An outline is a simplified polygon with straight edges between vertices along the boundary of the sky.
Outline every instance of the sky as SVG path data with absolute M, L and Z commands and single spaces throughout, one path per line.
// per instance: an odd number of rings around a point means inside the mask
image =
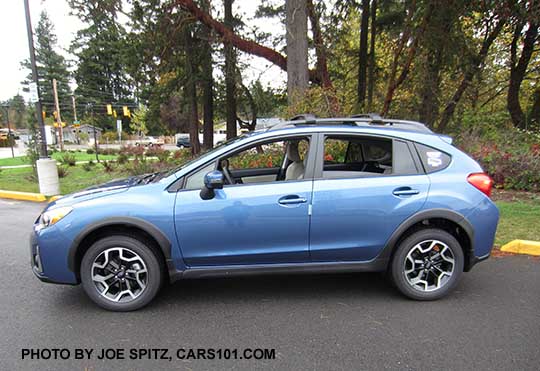
M 21 68 L 20 62 L 29 57 L 24 8 L 24 2 L 20 0 L 0 0 L 0 43 L 2 50 L 0 61 L 0 100 L 6 100 L 20 92 L 27 99 L 27 94 L 23 92 L 21 83 L 30 72 Z M 68 59 L 74 59 L 66 51 L 78 30 L 85 26 L 78 18 L 69 14 L 70 8 L 65 0 L 29 0 L 32 24 L 35 30 L 41 10 L 46 10 L 51 20 L 54 24 L 60 50 Z M 244 72 L 244 77 L 248 82 L 256 78 L 260 75 L 263 85 L 269 85 L 275 87 L 281 86 L 285 80 L 285 73 L 265 60 L 260 58 L 243 55 L 241 60 L 248 64 L 249 68 Z M 254 21 L 249 19 L 254 13 L 258 2 L 251 0 L 236 0 L 234 12 L 238 14 L 244 14 L 246 23 L 256 24 L 262 30 L 268 32 L 283 32 L 277 20 Z

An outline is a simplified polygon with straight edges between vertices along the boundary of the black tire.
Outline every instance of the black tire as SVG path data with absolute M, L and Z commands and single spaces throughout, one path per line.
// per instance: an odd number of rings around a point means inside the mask
M 136 310 L 141 308 L 148 304 L 157 294 L 163 282 L 164 273 L 163 266 L 154 252 L 147 242 L 129 236 L 119 235 L 106 237 L 95 242 L 86 252 L 81 263 L 80 274 L 83 288 L 92 301 L 104 309 L 123 312 Z M 127 249 L 138 255 L 143 261 L 147 271 L 147 281 L 146 286 L 139 296 L 126 302 L 115 302 L 106 298 L 100 294 L 92 278 L 92 265 L 96 259 L 104 250 L 119 247 Z
M 416 232 L 401 241 L 392 259 L 389 275 L 393 283 L 401 293 L 411 299 L 424 301 L 435 300 L 445 296 L 454 288 L 463 272 L 464 260 L 464 256 L 462 248 L 457 240 L 450 234 L 442 229 L 423 229 Z M 419 288 L 415 288 L 409 281 L 405 272 L 405 262 L 410 251 L 419 244 L 431 240 L 436 240 L 441 242 L 447 246 L 453 255 L 454 263 L 453 270 L 450 276 L 441 287 L 433 289 L 433 291 L 423 291 Z

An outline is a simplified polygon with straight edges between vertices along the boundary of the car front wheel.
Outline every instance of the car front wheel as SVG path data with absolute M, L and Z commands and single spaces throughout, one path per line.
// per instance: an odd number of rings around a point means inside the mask
M 438 229 L 425 229 L 414 233 L 402 241 L 399 245 L 392 260 L 391 275 L 392 280 L 400 292 L 410 298 L 417 300 L 436 300 L 448 294 L 457 283 L 463 271 L 464 261 L 463 251 L 458 241 L 451 235 L 445 231 Z
M 130 311 L 138 309 L 148 304 L 157 295 L 163 280 L 163 269 L 158 259 L 146 242 L 127 236 L 110 236 L 97 241 L 86 251 L 81 263 L 81 279 L 83 287 L 88 296 L 97 304 L 106 309 L 114 311 Z

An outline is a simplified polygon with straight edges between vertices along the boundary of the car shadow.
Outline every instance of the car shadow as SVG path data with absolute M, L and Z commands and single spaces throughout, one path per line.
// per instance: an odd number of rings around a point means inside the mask
M 317 274 L 285 275 L 270 275 L 221 278 L 192 279 L 178 281 L 172 284 L 165 286 L 152 305 L 153 308 L 176 303 L 192 304 L 201 303 L 224 302 L 231 303 L 235 301 L 246 303 L 246 301 L 275 300 L 290 300 L 319 301 L 322 297 L 328 300 L 350 297 L 382 298 L 386 301 L 390 298 L 402 298 L 382 273 L 349 273 L 345 274 Z

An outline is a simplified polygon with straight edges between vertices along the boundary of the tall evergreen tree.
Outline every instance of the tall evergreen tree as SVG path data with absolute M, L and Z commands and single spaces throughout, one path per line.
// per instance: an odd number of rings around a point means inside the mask
M 70 101 L 71 90 L 69 86 L 70 76 L 68 69 L 68 65 L 64 57 L 58 53 L 58 43 L 53 24 L 44 10 L 40 16 L 35 32 L 35 39 L 36 61 L 38 74 L 39 90 L 43 107 L 47 114 L 51 114 L 54 110 L 53 79 L 57 79 L 57 85 L 59 100 L 61 107 L 69 107 Z M 26 92 L 32 79 L 31 72 L 23 83 Z M 29 60 L 22 61 L 22 66 L 30 70 L 30 64 Z M 63 118 L 70 117 L 69 112 L 66 116 L 62 115 Z
M 71 46 L 71 50 L 79 60 L 74 75 L 77 86 L 76 93 L 78 101 L 82 104 L 92 104 L 92 113 L 102 117 L 106 116 L 106 105 L 111 104 L 120 106 L 126 104 L 133 104 L 132 84 L 125 68 L 126 51 L 128 43 L 125 30 L 117 20 L 120 4 L 115 1 L 89 1 L 69 0 L 73 13 L 87 23 L 88 27 L 79 31 Z M 113 121 L 100 119 L 102 126 L 107 126 L 107 122 L 111 125 Z

